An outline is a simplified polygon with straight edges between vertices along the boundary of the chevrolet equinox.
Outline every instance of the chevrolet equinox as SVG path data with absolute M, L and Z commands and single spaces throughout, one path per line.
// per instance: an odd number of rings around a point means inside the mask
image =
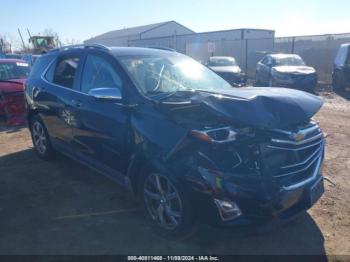
M 129 189 L 144 205 L 146 214 L 156 230 L 168 236 L 181 238 L 188 235 L 199 221 L 219 226 L 260 225 L 276 220 L 285 221 L 310 208 L 324 192 L 321 170 L 324 153 L 324 137 L 319 125 L 311 119 L 324 102 L 316 96 L 298 90 L 256 87 L 236 89 L 212 71 L 194 60 L 177 52 L 152 48 L 117 47 L 110 48 L 100 45 L 78 45 L 52 50 L 37 60 L 25 85 L 27 118 L 36 152 L 42 159 L 50 159 L 57 151 L 105 175 Z

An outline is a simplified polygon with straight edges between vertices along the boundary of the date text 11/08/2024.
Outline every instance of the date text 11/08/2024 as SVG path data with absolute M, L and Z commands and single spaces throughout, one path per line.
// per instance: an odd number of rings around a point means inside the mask
M 216 256 L 209 256 L 203 255 L 205 256 L 129 256 L 127 257 L 128 261 L 220 261 L 220 259 Z

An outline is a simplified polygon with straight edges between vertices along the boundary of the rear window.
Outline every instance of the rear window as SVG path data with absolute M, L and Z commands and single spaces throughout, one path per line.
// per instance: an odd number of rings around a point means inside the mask
M 38 57 L 32 68 L 30 73 L 29 78 L 32 78 L 41 77 L 44 71 L 50 63 L 54 58 L 54 56 L 52 55 L 43 55 L 39 57 Z
M 234 58 L 229 57 L 215 58 L 213 57 L 209 59 L 209 61 L 208 65 L 211 66 L 235 66 L 236 64 L 236 62 Z
M 56 64 L 53 77 L 53 83 L 54 83 L 61 86 L 69 88 L 73 88 L 76 75 L 77 68 L 79 63 L 79 57 L 77 56 L 73 56 L 71 57 L 65 57 L 58 60 Z
M 26 79 L 29 75 L 30 69 L 29 64 L 23 61 L 18 61 L 16 62 L 6 62 L 0 63 L 0 80 L 5 81 L 3 80 L 20 79 Z

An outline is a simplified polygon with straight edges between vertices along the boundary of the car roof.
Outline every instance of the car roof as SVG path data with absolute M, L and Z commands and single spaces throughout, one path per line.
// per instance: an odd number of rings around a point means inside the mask
M 234 57 L 228 56 L 212 56 L 208 59 L 234 59 Z
M 300 58 L 300 56 L 296 54 L 291 54 L 280 53 L 276 54 L 271 54 L 267 55 L 269 56 L 276 59 L 281 59 L 289 57 L 296 57 Z
M 0 59 L 0 63 L 17 63 L 15 62 L 27 63 L 27 62 L 21 59 L 17 59 L 9 58 L 11 59 L 5 58 L 4 59 Z
M 132 47 L 131 47 L 110 47 L 110 52 L 115 56 L 120 57 L 118 56 L 138 55 L 156 55 L 165 56 L 174 55 L 178 55 L 180 54 L 176 52 L 163 49 L 155 48 Z
M 176 55 L 180 56 L 181 54 L 172 49 L 168 48 L 160 47 L 110 47 L 98 44 L 94 44 L 90 45 L 80 45 L 64 46 L 51 50 L 47 53 L 40 56 L 49 56 L 47 55 L 59 56 L 73 52 L 74 53 L 78 53 L 82 51 L 95 50 L 106 52 L 111 54 L 116 57 L 122 56 L 137 55 L 152 55 L 165 56 Z

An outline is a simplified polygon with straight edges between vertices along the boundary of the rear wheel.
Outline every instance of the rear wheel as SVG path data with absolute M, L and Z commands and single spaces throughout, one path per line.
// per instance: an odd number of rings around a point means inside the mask
M 144 206 L 155 229 L 158 233 L 166 237 L 176 239 L 184 239 L 190 236 L 195 230 L 195 220 L 193 211 L 189 199 L 178 181 L 165 175 L 153 171 L 146 174 L 143 178 L 141 185 L 141 198 L 142 196 Z
M 33 116 L 30 121 L 30 127 L 31 135 L 33 143 L 35 150 L 39 157 L 43 158 L 43 159 L 47 160 L 53 157 L 54 153 L 54 151 L 51 145 L 49 137 L 46 129 L 42 121 L 39 116 Z

